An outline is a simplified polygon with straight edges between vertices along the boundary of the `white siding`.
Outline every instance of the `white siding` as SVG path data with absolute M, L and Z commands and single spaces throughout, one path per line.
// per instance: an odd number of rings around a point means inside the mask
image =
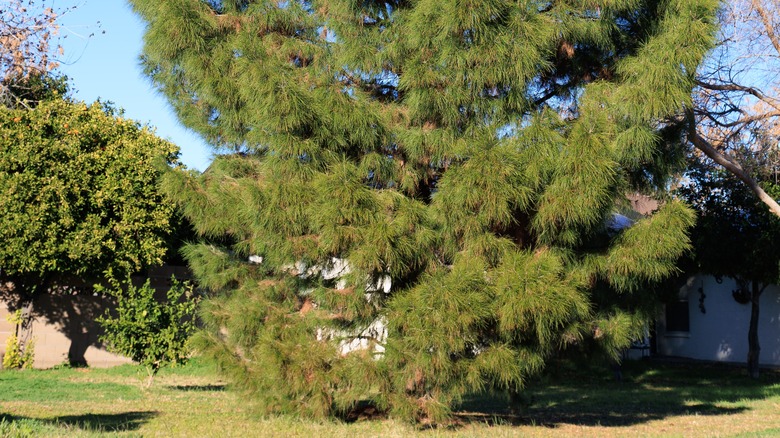
M 659 354 L 663 355 L 722 362 L 745 362 L 747 358 L 747 337 L 751 308 L 750 304 L 739 304 L 732 296 L 732 291 L 738 287 L 732 278 L 723 278 L 720 285 L 713 276 L 695 276 L 688 279 L 687 285 L 680 289 L 680 299 L 687 299 L 690 322 L 690 332 L 667 332 L 666 327 L 665 314 L 661 314 L 657 322 L 656 333 L 656 343 Z M 764 365 L 780 366 L 780 288 L 774 285 L 768 287 L 761 296 L 759 321 L 760 363 Z M 704 313 L 700 307 L 701 290 L 705 296 L 702 302 Z

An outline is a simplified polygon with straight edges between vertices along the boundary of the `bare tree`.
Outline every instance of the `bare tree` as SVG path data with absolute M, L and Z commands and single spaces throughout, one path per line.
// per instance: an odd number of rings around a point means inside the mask
M 780 217 L 780 206 L 774 198 L 766 193 L 759 183 L 762 171 L 777 171 L 777 147 L 780 130 L 780 0 L 731 0 L 724 3 L 720 16 L 721 25 L 719 43 L 708 62 L 702 65 L 697 77 L 697 86 L 693 109 L 688 115 L 694 119 L 689 134 L 689 139 L 698 150 L 742 180 L 773 214 Z
M 7 5 L 0 9 L 0 61 L 0 73 L 5 81 L 11 77 L 26 76 L 35 73 L 45 72 L 57 67 L 57 63 L 49 58 L 49 54 L 51 39 L 58 34 L 57 13 L 50 7 L 45 8 L 38 14 L 33 14 L 35 5 L 33 0 L 8 0 Z
M 56 43 L 59 27 L 58 20 L 67 9 L 58 11 L 35 0 L 4 0 L 0 6 L 0 103 L 7 104 L 12 103 L 17 104 L 12 85 L 26 80 L 33 76 L 43 75 L 58 67 L 55 53 L 62 54 L 62 46 Z

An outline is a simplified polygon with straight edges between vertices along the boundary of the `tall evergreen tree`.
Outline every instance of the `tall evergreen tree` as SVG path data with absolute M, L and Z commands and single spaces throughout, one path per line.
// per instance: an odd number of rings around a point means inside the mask
M 201 283 L 212 291 L 202 315 L 208 326 L 201 336 L 200 350 L 216 359 L 237 385 L 256 394 L 269 411 L 324 416 L 347 410 L 364 398 L 402 418 L 441 422 L 465 393 L 495 388 L 517 391 L 560 349 L 591 339 L 613 354 L 630 342 L 648 316 L 645 288 L 674 272 L 676 259 L 689 247 L 687 232 L 695 215 L 680 202 L 669 200 L 654 214 L 615 234 L 607 225 L 628 191 L 664 189 L 669 172 L 681 163 L 682 113 L 689 105 L 694 72 L 711 44 L 716 0 L 509 1 L 505 0 L 278 1 L 274 0 L 130 0 L 148 25 L 143 61 L 151 78 L 170 100 L 182 121 L 224 152 L 203 175 L 179 172 L 169 175 L 166 186 L 204 238 L 185 252 Z

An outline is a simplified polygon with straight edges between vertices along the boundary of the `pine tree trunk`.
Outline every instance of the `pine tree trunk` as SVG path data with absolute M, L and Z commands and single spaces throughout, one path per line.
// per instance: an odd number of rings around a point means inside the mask
M 757 281 L 752 281 L 751 306 L 751 316 L 748 335 L 748 342 L 749 348 L 747 361 L 748 373 L 751 378 L 755 379 L 759 378 L 759 363 L 760 347 L 758 335 L 759 301 L 762 290 Z

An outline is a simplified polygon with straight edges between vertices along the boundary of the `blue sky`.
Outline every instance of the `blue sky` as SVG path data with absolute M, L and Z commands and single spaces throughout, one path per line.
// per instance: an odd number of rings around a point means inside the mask
M 171 141 L 181 147 L 181 160 L 187 167 L 204 171 L 211 160 L 211 150 L 199 136 L 181 125 L 164 97 L 157 93 L 148 79 L 143 76 L 138 59 L 142 49 L 144 24 L 132 11 L 124 0 L 76 0 L 60 1 L 54 0 L 50 3 L 58 10 L 75 4 L 76 8 L 62 17 L 60 33 L 62 46 L 65 50 L 60 70 L 71 79 L 74 95 L 77 99 L 91 102 L 97 99 L 109 101 L 124 109 L 127 117 L 155 127 L 158 135 Z

